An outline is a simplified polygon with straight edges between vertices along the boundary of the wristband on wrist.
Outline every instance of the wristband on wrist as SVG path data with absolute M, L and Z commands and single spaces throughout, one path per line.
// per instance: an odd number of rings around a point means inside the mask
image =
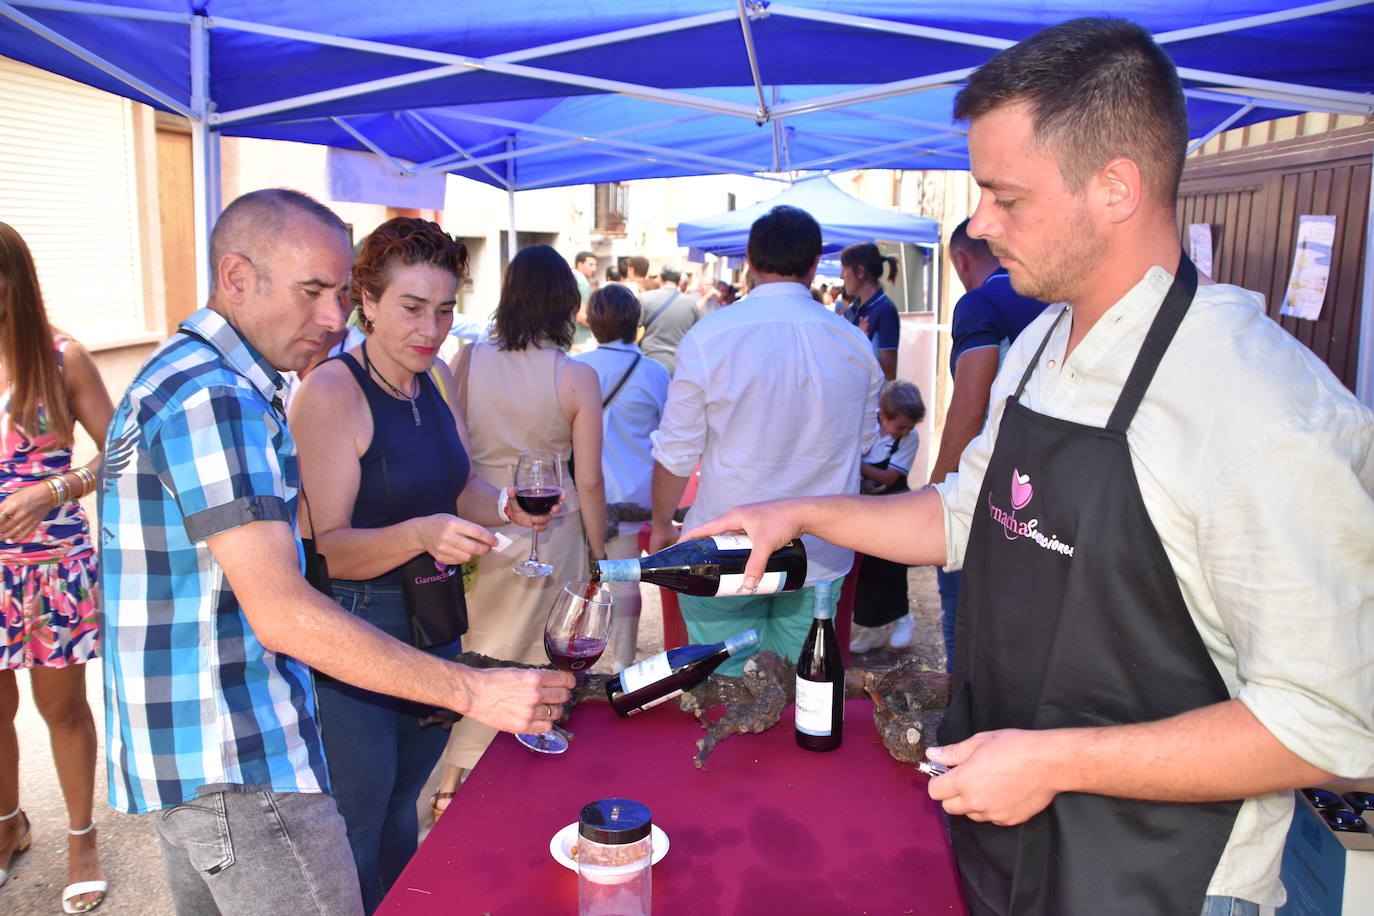
M 508 503 L 509 505 L 510 494 L 508 488 L 500 488 L 498 493 L 497 502 L 497 514 L 507 523 L 513 523 L 513 519 L 510 513 Z

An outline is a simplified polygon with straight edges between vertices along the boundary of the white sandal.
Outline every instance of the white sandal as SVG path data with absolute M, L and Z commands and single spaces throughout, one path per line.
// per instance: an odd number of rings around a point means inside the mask
M 25 815 L 25 833 L 18 841 L 11 854 L 11 866 L 14 858 L 28 849 L 32 841 L 32 832 L 31 823 Z M 7 815 L 0 816 L 0 823 L 12 820 L 23 812 L 21 807 Z M 0 869 L 0 888 L 6 883 L 9 877 L 7 869 Z
M 104 880 L 76 882 L 65 887 L 63 891 L 62 910 L 64 914 L 79 914 L 91 912 L 103 903 L 108 889 L 108 882 Z M 83 901 L 76 904 L 69 903 L 74 897 L 90 893 L 100 893 L 101 897 L 93 903 L 88 904 Z M 95 825 L 93 821 L 88 827 L 81 830 L 69 830 L 69 834 L 73 836 L 83 836 L 94 830 Z

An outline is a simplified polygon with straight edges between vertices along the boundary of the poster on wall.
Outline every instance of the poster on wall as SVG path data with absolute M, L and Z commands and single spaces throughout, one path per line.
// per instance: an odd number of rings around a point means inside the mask
M 1200 273 L 1212 278 L 1213 262 L 1212 232 L 1210 224 L 1189 224 L 1189 256 Z
M 1280 314 L 1314 321 L 1319 318 L 1329 278 L 1336 223 L 1335 215 L 1302 215 L 1299 222 L 1294 260 Z

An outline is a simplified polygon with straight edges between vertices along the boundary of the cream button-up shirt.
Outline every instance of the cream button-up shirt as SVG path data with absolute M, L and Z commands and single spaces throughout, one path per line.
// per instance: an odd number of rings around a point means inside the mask
M 685 520 L 686 528 L 718 516 L 741 504 L 786 497 L 859 492 L 860 457 L 877 438 L 877 398 L 884 379 L 864 333 L 813 299 L 805 286 L 791 282 L 772 282 L 758 285 L 747 297 L 702 319 L 687 332 L 677 348 L 677 364 L 659 431 L 654 436 L 653 458 L 673 475 L 688 476 L 700 459 L 702 466 L 698 495 Z M 807 586 L 836 579 L 851 569 L 853 552 L 807 535 L 803 538 L 808 556 Z
M 1286 747 L 1315 766 L 1345 777 L 1374 776 L 1374 413 L 1357 401 L 1310 351 L 1265 315 L 1262 296 L 1230 285 L 1201 285 L 1127 432 L 1129 449 L 1145 506 L 1167 553 L 1194 624 L 1227 686 Z M 1146 332 L 1173 278 L 1156 266 L 1100 319 L 1066 359 L 1069 320 L 1057 326 L 1022 396 L 1023 405 L 1041 414 L 1092 426 L 1105 426 Z M 1207 893 L 1234 896 L 1269 906 L 1281 905 L 1280 859 L 1294 805 L 1291 791 L 1246 799 Z M 962 455 L 959 473 L 937 486 L 944 503 L 950 568 L 961 566 L 979 490 L 995 443 L 1005 404 L 1059 311 L 1053 307 L 1027 327 L 1010 349 L 992 388 L 988 424 Z

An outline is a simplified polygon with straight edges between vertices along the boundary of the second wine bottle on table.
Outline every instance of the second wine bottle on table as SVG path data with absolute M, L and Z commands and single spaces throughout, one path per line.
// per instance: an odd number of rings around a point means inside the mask
M 750 629 L 721 643 L 682 646 L 668 650 L 623 670 L 607 683 L 607 696 L 615 712 L 623 717 L 632 716 L 673 698 L 699 684 L 730 656 L 758 645 L 759 637 L 756 630 Z
M 798 745 L 811 751 L 828 751 L 837 749 L 842 743 L 844 708 L 845 671 L 833 620 L 834 609 L 831 600 L 831 582 L 818 582 L 814 587 L 815 600 L 812 624 L 797 660 L 795 703 L 795 735 Z
M 720 535 L 681 542 L 642 558 L 599 561 L 597 574 L 602 582 L 642 581 L 688 595 L 706 597 L 746 595 L 762 595 L 799 590 L 805 582 L 807 571 L 806 551 L 800 539 L 795 539 L 770 555 L 765 572 L 755 590 L 744 589 L 744 567 L 753 545 L 749 537 L 741 535 Z

